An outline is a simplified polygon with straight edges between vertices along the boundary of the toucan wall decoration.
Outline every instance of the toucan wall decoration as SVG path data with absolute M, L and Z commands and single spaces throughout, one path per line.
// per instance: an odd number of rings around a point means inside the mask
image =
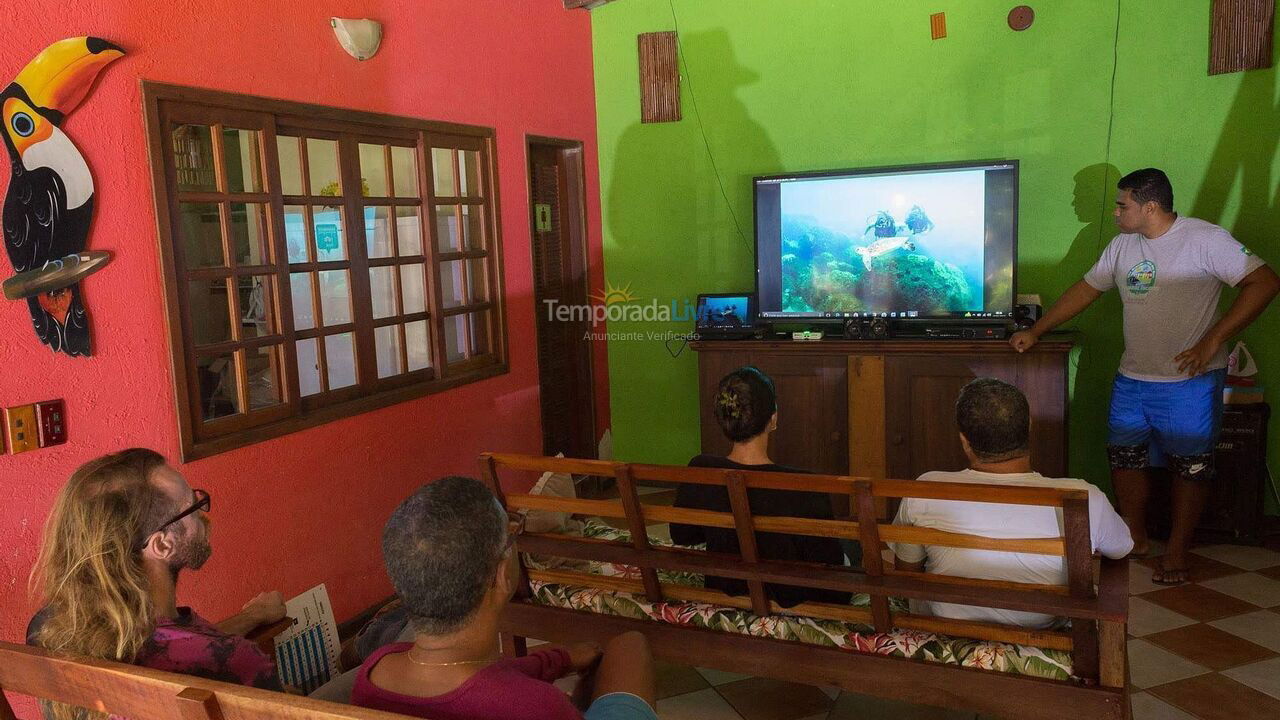
M 3 295 L 12 300 L 27 300 L 36 335 L 53 350 L 80 357 L 91 355 L 88 316 L 80 294 L 79 280 L 102 268 L 110 259 L 106 251 L 85 252 L 94 206 L 94 182 L 83 156 L 61 128 L 64 120 L 86 97 L 102 68 L 125 53 L 118 46 L 97 37 L 72 37 L 53 43 L 27 64 L 0 94 L 0 132 L 12 166 L 1 222 L 5 247 L 15 275 L 3 281 Z

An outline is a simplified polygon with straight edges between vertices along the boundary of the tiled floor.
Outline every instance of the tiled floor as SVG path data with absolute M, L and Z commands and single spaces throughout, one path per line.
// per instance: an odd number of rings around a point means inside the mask
M 1193 583 L 1171 588 L 1150 582 L 1152 558 L 1130 561 L 1130 673 L 1134 691 L 1132 702 L 1134 720 L 1257 720 L 1280 718 L 1280 552 L 1254 547 L 1221 545 L 1198 548 L 1192 566 Z M 660 663 L 658 715 L 664 720 L 872 720 L 880 718 L 946 720 L 974 720 L 976 713 L 952 711 L 876 699 L 847 692 L 666 663 Z
M 1280 717 L 1280 552 L 1258 547 L 1215 545 L 1193 550 L 1192 583 L 1169 589 L 1149 582 L 1153 558 L 1130 562 L 1130 632 L 1129 651 L 1135 720 L 1186 718 L 1239 720 Z

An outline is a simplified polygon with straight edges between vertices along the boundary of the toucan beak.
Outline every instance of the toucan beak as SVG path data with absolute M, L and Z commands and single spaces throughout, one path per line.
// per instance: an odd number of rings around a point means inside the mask
M 64 39 L 49 46 L 38 55 L 17 75 L 14 82 L 23 88 L 35 106 L 58 111 L 65 116 L 77 107 L 88 93 L 95 79 L 105 66 L 125 53 L 122 48 L 100 38 L 83 36 Z

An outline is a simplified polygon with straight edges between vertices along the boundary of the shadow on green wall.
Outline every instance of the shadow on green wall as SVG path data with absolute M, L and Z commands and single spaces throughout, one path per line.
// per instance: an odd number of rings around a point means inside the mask
M 1117 367 L 1122 346 L 1121 304 L 1117 293 L 1107 293 L 1066 327 L 1078 333 L 1077 350 L 1072 359 L 1074 380 L 1069 409 L 1069 471 L 1072 476 L 1083 478 L 1102 487 L 1110 487 L 1106 456 L 1106 417 L 1111 381 Z M 1073 175 L 1070 200 L 1076 219 L 1082 224 L 1061 259 L 1051 264 L 1020 263 L 1019 273 L 1021 277 L 1048 278 L 1065 287 L 1079 280 L 1096 262 L 1104 248 L 1117 233 L 1112 214 L 1116 184 L 1121 174 L 1115 164 L 1095 163 L 1082 168 Z M 1058 297 L 1042 296 L 1042 302 L 1047 309 Z M 1063 187 L 1064 200 L 1068 188 Z
M 739 62 L 726 31 L 714 30 L 680 35 L 682 121 L 645 124 L 639 122 L 639 104 L 635 108 L 636 119 L 621 133 L 613 155 L 605 212 L 610 267 L 624 267 L 629 276 L 608 278 L 618 287 L 632 282 L 640 298 L 656 297 L 661 301 L 693 299 L 700 292 L 744 290 L 743 279 L 755 277 L 751 177 L 777 171 L 781 166 L 780 154 L 763 126 L 752 118 L 737 92 L 759 81 L 759 75 Z M 693 433 L 654 433 L 653 428 L 670 426 L 670 417 L 698 418 L 697 357 L 692 351 L 673 359 L 661 341 L 620 339 L 610 341 L 612 401 L 616 457 L 634 460 L 683 463 L 700 448 L 695 423 Z M 610 323 L 609 331 L 689 332 L 692 323 Z M 645 387 L 652 393 L 619 392 L 618 389 Z
M 1235 237 L 1255 251 L 1274 267 L 1280 266 L 1280 245 L 1275 236 L 1280 223 L 1280 195 L 1273 191 L 1273 168 L 1280 139 L 1280 100 L 1276 96 L 1276 69 L 1245 71 L 1190 211 L 1192 216 L 1227 227 Z M 1274 304 L 1243 334 L 1259 363 L 1264 384 L 1271 387 L 1268 396 L 1273 405 L 1276 401 L 1274 390 L 1280 367 L 1280 307 Z M 1273 420 L 1268 441 L 1269 454 L 1273 459 L 1280 450 L 1280 425 Z M 1223 216 L 1228 210 L 1233 192 L 1238 186 L 1239 204 L 1234 223 Z M 1265 505 L 1267 514 L 1276 514 L 1280 509 L 1273 496 L 1266 494 Z M 1224 293 L 1224 303 L 1235 298 L 1234 290 Z
M 753 271 L 753 258 L 751 177 L 775 171 L 781 166 L 779 154 L 764 127 L 751 117 L 737 90 L 760 80 L 756 72 L 740 64 L 724 29 L 680 35 L 682 120 L 674 123 L 632 123 L 621 134 L 615 150 L 606 219 L 617 249 L 644 263 L 666 264 L 670 260 L 697 260 L 698 270 L 730 281 L 744 276 L 742 262 Z M 646 257 L 655 245 L 645 237 L 656 228 L 670 228 L 674 224 L 687 230 L 690 242 L 683 246 L 691 258 Z M 692 293 L 709 290 L 695 283 L 707 281 L 687 273 L 678 281 Z M 733 267 L 720 269 L 721 262 Z
M 1073 326 L 1080 334 L 1080 350 L 1075 359 L 1075 384 L 1070 413 L 1070 462 L 1075 474 L 1103 487 L 1111 486 L 1106 455 L 1107 428 L 1106 421 L 1111 382 L 1118 366 L 1123 343 L 1122 306 L 1118 293 L 1110 292 L 1105 294 L 1076 320 Z M 1097 163 L 1083 168 L 1075 174 L 1072 207 L 1078 220 L 1083 224 L 1057 271 L 1073 282 L 1081 278 L 1097 261 L 1105 247 L 1118 233 L 1113 214 L 1116 186 L 1121 176 L 1120 169 L 1109 163 Z
M 1223 216 L 1232 191 L 1239 182 L 1240 204 L 1235 223 L 1229 228 L 1234 235 L 1274 263 L 1280 259 L 1275 252 L 1280 247 L 1273 238 L 1275 228 L 1280 225 L 1280 198 L 1272 193 L 1272 169 L 1280 136 L 1280 105 L 1276 98 L 1276 70 L 1247 71 L 1242 79 L 1190 213 L 1194 217 L 1225 225 Z

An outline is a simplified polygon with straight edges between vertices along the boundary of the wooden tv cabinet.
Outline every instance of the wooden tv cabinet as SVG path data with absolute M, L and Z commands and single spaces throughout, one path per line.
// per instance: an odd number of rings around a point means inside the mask
M 701 452 L 727 454 L 729 447 L 711 412 L 717 383 L 726 373 L 752 363 L 774 379 L 779 398 L 779 425 L 769 450 L 775 462 L 824 473 L 912 480 L 928 470 L 962 470 L 966 465 L 954 421 L 954 404 L 960 388 L 974 377 L 987 376 L 1009 381 L 1027 394 L 1032 412 L 1032 467 L 1049 477 L 1067 475 L 1067 398 L 1069 356 L 1075 342 L 1071 333 L 1050 333 L 1028 352 L 1019 354 L 1004 341 L 892 340 L 876 341 L 854 340 L 790 341 L 786 340 L 698 341 L 690 346 L 699 353 Z

